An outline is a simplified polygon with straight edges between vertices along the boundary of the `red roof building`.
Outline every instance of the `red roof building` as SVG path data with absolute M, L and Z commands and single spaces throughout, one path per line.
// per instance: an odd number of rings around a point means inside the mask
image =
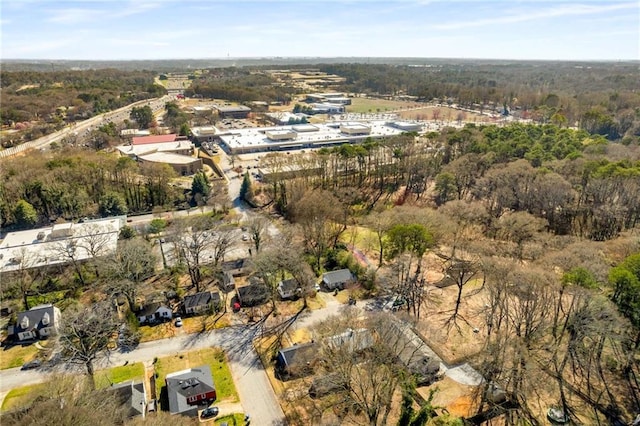
M 150 136 L 134 137 L 132 140 L 132 145 L 140 145 L 158 143 L 172 142 L 176 141 L 177 135 L 175 134 L 170 134 L 166 135 L 154 135 Z

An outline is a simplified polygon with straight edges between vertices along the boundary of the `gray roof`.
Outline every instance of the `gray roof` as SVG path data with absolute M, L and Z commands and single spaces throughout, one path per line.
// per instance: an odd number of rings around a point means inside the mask
M 207 306 L 220 303 L 220 296 L 218 292 L 213 293 L 211 292 L 201 292 L 193 295 L 185 296 L 183 303 L 185 309 L 193 308 L 201 306 Z
M 349 269 L 342 269 L 334 271 L 328 272 L 323 274 L 323 282 L 330 285 L 335 284 L 345 283 L 353 280 L 353 275 Z
M 242 105 L 238 105 L 236 106 L 216 106 L 216 109 L 221 112 L 225 113 L 238 112 L 250 112 L 252 108 Z
M 43 328 L 54 326 L 56 311 L 51 303 L 46 305 L 42 305 L 36 306 L 27 311 L 21 312 L 17 315 L 17 320 L 14 329 L 15 334 L 28 330 L 32 330 L 34 329 L 39 330 Z M 48 315 L 48 324 L 43 324 L 43 319 L 47 313 Z M 26 324 L 26 328 L 22 326 Z
M 349 328 L 345 332 L 332 336 L 326 338 L 326 342 L 329 347 L 333 349 L 343 348 L 350 352 L 357 352 L 362 351 L 373 346 L 374 341 L 371 332 L 367 329 L 364 328 L 355 330 Z
M 132 417 L 140 415 L 144 415 L 146 404 L 146 394 L 143 381 L 128 381 L 112 385 L 111 390 L 115 391 L 118 399 L 121 405 L 125 405 L 129 410 L 128 413 L 129 417 Z
M 298 363 L 302 362 L 305 363 L 313 360 L 316 356 L 317 349 L 316 344 L 311 342 L 312 343 L 298 344 L 287 348 L 281 349 L 278 353 L 277 359 L 280 368 L 290 368 L 295 366 L 297 361 Z
M 183 413 L 191 411 L 198 408 L 187 403 L 187 397 L 201 394 L 215 390 L 210 368 L 207 364 L 199 367 L 168 374 L 165 380 L 166 382 L 170 413 Z
M 286 279 L 279 282 L 277 288 L 279 293 L 281 297 L 289 297 L 294 295 L 299 287 L 297 280 L 290 278 L 291 279 Z
M 148 316 L 154 314 L 160 307 L 164 307 L 168 309 L 169 309 L 161 303 L 159 302 L 153 302 L 155 303 L 150 303 L 143 306 L 136 314 L 139 317 L 144 316 Z

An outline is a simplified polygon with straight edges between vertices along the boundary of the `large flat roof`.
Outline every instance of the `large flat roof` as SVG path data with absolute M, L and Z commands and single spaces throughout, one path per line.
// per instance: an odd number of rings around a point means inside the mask
M 314 124 L 318 131 L 296 131 L 296 125 L 286 126 L 279 126 L 230 130 L 227 134 L 219 135 L 220 140 L 232 150 L 250 150 L 257 151 L 283 148 L 288 146 L 299 145 L 319 146 L 327 144 L 356 142 L 370 137 L 375 138 L 387 137 L 401 134 L 404 132 L 387 121 L 377 120 L 378 121 L 344 122 L 335 122 L 327 124 Z M 276 132 L 278 131 L 292 131 L 297 133 L 295 140 L 285 141 L 268 139 L 266 132 Z M 363 135 L 349 135 L 340 131 L 340 125 L 361 128 L 369 127 L 371 130 L 369 134 Z
M 169 134 L 165 135 L 155 135 L 135 137 L 132 140 L 132 145 L 139 145 L 150 144 L 165 143 L 172 142 L 176 140 L 177 136 L 176 134 Z
M 155 143 L 151 144 L 135 145 L 123 145 L 116 147 L 122 154 L 130 156 L 138 156 L 156 152 L 171 152 L 188 150 L 193 148 L 192 142 L 188 140 L 179 140 L 179 141 Z
M 0 244 L 0 271 L 2 272 L 39 267 L 48 265 L 63 264 L 68 262 L 68 258 L 63 255 L 63 251 L 71 246 L 75 252 L 75 259 L 80 260 L 92 258 L 94 253 L 99 256 L 107 255 L 115 252 L 120 229 L 125 222 L 126 216 L 119 216 L 102 219 L 87 221 L 83 223 L 70 223 L 58 224 L 47 227 L 9 233 Z
M 139 156 L 139 159 L 145 161 L 162 163 L 179 164 L 190 164 L 201 160 L 194 157 L 172 153 L 166 152 L 155 152 L 153 153 Z

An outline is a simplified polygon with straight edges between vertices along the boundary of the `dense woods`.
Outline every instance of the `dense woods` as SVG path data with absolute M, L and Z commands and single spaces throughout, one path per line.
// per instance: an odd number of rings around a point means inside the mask
M 49 158 L 35 154 L 27 158 L 17 158 L 4 164 L 0 172 L 0 212 L 3 227 L 15 223 L 26 225 L 19 220 L 25 216 L 16 214 L 23 211 L 25 202 L 35 210 L 31 224 L 44 223 L 60 218 L 71 220 L 89 216 L 110 215 L 141 212 L 149 212 L 155 208 L 171 208 L 188 201 L 181 191 L 170 185 L 171 180 L 176 174 L 170 166 L 162 164 L 141 165 L 126 157 L 118 158 L 110 154 L 91 152 L 87 150 L 64 150 Z
M 287 105 L 291 100 L 292 94 L 296 92 L 293 88 L 279 84 L 270 76 L 247 69 L 229 68 L 222 69 L 211 69 L 208 73 L 204 73 L 192 83 L 191 87 L 184 92 L 188 96 L 199 95 L 207 98 L 224 99 L 237 102 L 264 101 L 269 102 L 281 102 Z

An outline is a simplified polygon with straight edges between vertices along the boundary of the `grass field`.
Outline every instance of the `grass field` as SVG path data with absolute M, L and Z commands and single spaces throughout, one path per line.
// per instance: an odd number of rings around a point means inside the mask
M 209 364 L 211 370 L 216 391 L 218 401 L 238 402 L 239 398 L 223 351 L 220 349 L 204 349 L 158 359 L 155 364 L 155 368 L 157 377 L 156 381 L 157 395 L 162 395 L 162 388 L 166 386 L 165 381 L 166 375 L 170 373 Z
M 131 380 L 144 379 L 144 366 L 141 362 L 128 365 L 115 367 L 110 369 L 100 370 L 95 373 L 94 379 L 95 385 L 97 389 L 107 387 L 111 385 Z
M 349 113 L 373 113 L 390 111 L 402 108 L 412 107 L 416 105 L 414 102 L 398 101 L 380 99 L 360 98 L 352 98 L 352 104 L 346 106 L 346 111 Z
M 41 383 L 39 384 L 30 385 L 12 389 L 6 395 L 1 408 L 2 411 L 8 411 L 15 408 L 24 406 L 38 396 L 44 394 L 48 387 L 48 383 Z
M 5 369 L 19 367 L 23 365 L 23 364 L 32 360 L 37 356 L 39 349 L 33 344 L 23 346 L 19 345 L 4 347 L 0 352 L 0 369 Z
M 233 415 L 228 415 L 218 418 L 215 419 L 215 425 L 221 425 L 226 422 L 226 424 L 230 426 L 237 425 L 237 426 L 244 425 L 244 415 L 242 414 L 231 414 Z

